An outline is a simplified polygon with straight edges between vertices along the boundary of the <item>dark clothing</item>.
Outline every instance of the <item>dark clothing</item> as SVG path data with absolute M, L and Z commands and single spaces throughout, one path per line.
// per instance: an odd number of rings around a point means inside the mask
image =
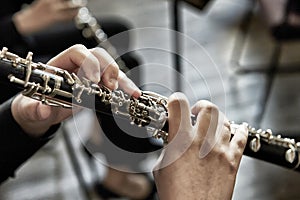
M 60 24 L 49 28 L 45 30 L 26 37 L 22 36 L 17 30 L 12 20 L 12 16 L 21 9 L 23 4 L 29 4 L 33 2 L 33 0 L 7 0 L 2 2 L 1 1 L 0 12 L 0 47 L 8 47 L 8 49 L 22 57 L 26 56 L 27 52 L 30 51 L 34 52 L 34 56 L 35 60 L 46 62 L 50 58 L 56 55 L 62 51 L 75 44 L 82 44 L 90 48 L 97 46 L 97 43 L 92 39 L 87 39 L 82 36 L 81 30 L 78 30 L 73 22 Z M 110 37 L 121 32 L 128 30 L 129 26 L 124 22 L 119 19 L 114 19 L 110 18 L 109 20 L 104 19 L 98 20 L 104 32 Z M 129 36 L 122 35 L 122 43 L 119 39 L 117 44 L 113 44 L 118 48 L 127 49 L 128 47 Z
M 287 0 L 285 8 L 285 13 L 284 18 L 282 23 L 271 28 L 272 33 L 275 39 L 280 40 L 292 40 L 299 39 L 300 37 L 300 27 L 299 23 L 300 23 L 298 20 L 298 25 L 294 25 L 289 23 L 288 20 L 288 16 L 289 18 L 290 14 L 294 14 L 298 16 L 299 18 L 300 14 L 300 1 L 298 0 Z
M 12 16 L 18 11 L 21 9 L 22 5 L 26 3 L 28 4 L 32 2 L 32 0 L 6 0 L 8 1 L 3 1 L 1 2 L 0 11 L 0 36 L 1 40 L 0 41 L 0 45 L 1 47 L 5 46 L 9 48 L 10 49 L 16 48 L 16 44 L 20 45 L 21 46 L 25 45 L 25 43 L 24 39 L 18 32 L 12 20 Z
M 1 123 L 0 141 L 0 184 L 8 178 L 13 176 L 16 169 L 29 158 L 39 149 L 46 143 L 49 141 L 54 132 L 58 129 L 59 125 L 52 126 L 43 137 L 38 139 L 27 136 L 21 128 L 14 119 L 11 112 L 11 105 L 12 99 L 0 105 L 0 125 Z

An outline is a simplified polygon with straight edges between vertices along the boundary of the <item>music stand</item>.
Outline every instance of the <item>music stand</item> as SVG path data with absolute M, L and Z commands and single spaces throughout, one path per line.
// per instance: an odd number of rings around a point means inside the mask
M 175 83 L 176 83 L 175 90 L 177 91 L 181 91 L 181 82 L 180 75 L 182 71 L 180 54 L 181 48 L 180 40 L 179 37 L 178 32 L 181 33 L 182 31 L 181 19 L 181 15 L 179 5 L 180 1 L 185 2 L 201 10 L 203 10 L 208 4 L 211 0 L 173 0 L 171 1 L 170 1 L 172 9 L 172 14 L 171 27 L 174 31 L 173 35 L 174 47 L 174 51 L 173 58 L 176 72 Z
M 190 4 L 195 7 L 201 10 L 203 10 L 207 5 L 210 1 L 211 0 L 181 0 L 183 1 L 189 4 Z

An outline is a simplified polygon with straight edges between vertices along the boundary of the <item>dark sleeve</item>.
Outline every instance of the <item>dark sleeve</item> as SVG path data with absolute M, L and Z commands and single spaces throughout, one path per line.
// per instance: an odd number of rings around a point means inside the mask
M 24 41 L 23 38 L 17 30 L 12 20 L 12 15 L 7 15 L 9 16 L 2 17 L 0 20 L 0 46 L 3 47 L 8 47 L 9 49 L 13 48 L 18 45 L 24 45 Z
M 1 127 L 0 136 L 0 184 L 8 178 L 14 175 L 15 170 L 51 139 L 59 127 L 59 124 L 51 127 L 44 136 L 43 138 L 32 138 L 25 134 L 24 132 L 14 119 L 11 112 L 11 105 L 12 99 L 0 105 L 0 123 Z
M 13 22 L 12 17 L 16 12 L 20 11 L 21 8 L 23 4 L 29 4 L 34 0 L 3 0 L 5 1 L 1 1 L 0 12 L 0 46 L 1 48 L 5 46 L 12 50 L 16 53 L 18 54 L 23 51 L 26 51 L 28 47 L 27 46 L 27 39 L 22 36 L 17 30 L 14 23 Z

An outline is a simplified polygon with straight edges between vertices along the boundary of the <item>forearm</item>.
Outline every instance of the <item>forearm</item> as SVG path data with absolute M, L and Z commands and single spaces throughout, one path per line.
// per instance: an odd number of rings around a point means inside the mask
M 23 130 L 16 122 L 13 117 L 11 111 L 11 105 L 12 99 L 11 99 L 0 106 L 0 122 L 1 126 L 0 141 L 0 183 L 7 179 L 9 177 L 14 175 L 14 171 L 24 162 L 29 158 L 45 144 L 50 140 L 54 132 L 58 129 L 59 125 L 52 126 L 45 134 L 43 138 L 33 138 L 27 135 Z

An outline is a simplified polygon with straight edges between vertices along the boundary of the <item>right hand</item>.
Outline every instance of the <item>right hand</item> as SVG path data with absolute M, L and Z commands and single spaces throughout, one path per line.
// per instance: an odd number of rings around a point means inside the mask
M 72 20 L 78 14 L 78 10 L 85 5 L 80 5 L 72 3 L 72 1 L 68 0 L 35 0 L 34 2 L 24 9 L 18 12 L 14 15 L 13 20 L 18 31 L 23 35 L 29 35 L 35 32 L 40 31 L 50 26 L 59 22 L 68 21 Z
M 190 199 L 223 200 L 231 199 L 235 182 L 235 180 L 239 165 L 247 140 L 247 131 L 245 126 L 242 124 L 231 139 L 230 125 L 223 113 L 213 104 L 207 101 L 200 101 L 192 107 L 192 112 L 185 96 L 181 94 L 175 94 L 170 97 L 168 102 L 169 118 L 169 143 L 166 147 L 163 153 L 159 164 L 154 172 L 154 175 L 160 199 L 175 199 L 173 200 Z M 190 115 L 191 111 L 197 118 L 196 123 L 192 124 Z

